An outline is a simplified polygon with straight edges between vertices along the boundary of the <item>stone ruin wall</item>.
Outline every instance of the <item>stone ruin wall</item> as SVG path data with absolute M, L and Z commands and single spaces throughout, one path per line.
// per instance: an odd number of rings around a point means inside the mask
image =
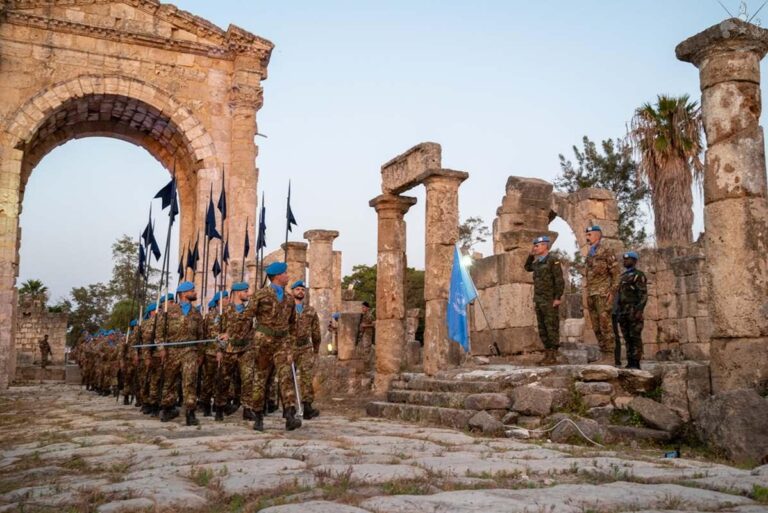
M 44 303 L 40 301 L 29 300 L 21 296 L 16 325 L 16 363 L 17 367 L 29 366 L 40 362 L 40 356 L 38 342 L 47 333 L 52 352 L 51 364 L 60 365 L 64 363 L 68 314 L 64 313 L 52 313 L 48 311 Z
M 532 299 L 533 293 L 532 275 L 524 270 L 523 265 L 529 253 L 531 240 L 540 234 L 548 234 L 555 241 L 558 234 L 549 230 L 549 223 L 556 217 L 562 217 L 575 233 L 583 256 L 588 248 L 582 235 L 586 225 L 599 224 L 603 230 L 604 242 L 618 252 L 625 250 L 618 238 L 618 210 L 612 192 L 600 189 L 585 189 L 569 194 L 554 192 L 552 184 L 540 179 L 509 177 L 505 193 L 493 224 L 493 241 L 494 255 L 474 261 L 471 271 L 484 312 L 476 302 L 470 309 L 472 355 L 492 355 L 494 341 L 504 356 L 527 354 L 544 350 L 538 336 Z M 660 351 L 665 359 L 705 360 L 709 358 L 710 325 L 707 308 L 708 292 L 703 249 L 699 243 L 685 247 L 644 249 L 640 253 L 639 268 L 648 275 L 649 299 L 645 311 L 645 324 L 643 335 L 645 358 L 652 358 Z M 570 290 L 567 270 L 565 270 L 566 292 L 561 310 L 561 342 L 566 349 L 582 343 L 597 345 L 585 310 L 586 298 L 583 292 Z

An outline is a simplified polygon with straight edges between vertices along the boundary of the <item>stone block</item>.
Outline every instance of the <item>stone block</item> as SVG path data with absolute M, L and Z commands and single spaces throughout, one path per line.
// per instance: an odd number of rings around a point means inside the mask
M 571 419 L 568 415 L 562 414 L 555 414 L 547 419 L 549 424 L 556 426 L 551 432 L 549 437 L 553 443 L 567 443 L 576 441 L 585 443 L 589 443 L 584 438 L 594 441 L 601 436 L 600 426 L 597 421 L 577 416 Z
M 497 286 L 499 283 L 499 261 L 503 255 L 494 255 L 479 260 L 475 260 L 470 268 L 470 274 L 475 285 L 478 290 L 482 290 Z
M 511 402 L 510 398 L 506 394 L 498 393 L 482 393 L 468 395 L 464 402 L 464 408 L 471 410 L 504 410 L 509 409 Z
M 504 429 L 504 424 L 500 421 L 485 411 L 481 411 L 469 419 L 469 427 L 474 430 L 478 430 L 485 434 L 496 435 L 503 433 Z
M 565 319 L 561 324 L 561 337 L 567 337 L 579 339 L 581 338 L 584 330 L 584 319 Z
M 712 339 L 710 343 L 712 383 L 713 393 L 717 393 L 740 388 L 750 388 L 760 390 L 768 389 L 768 338 L 736 338 L 734 339 Z
M 598 382 L 616 379 L 619 375 L 619 371 L 615 367 L 607 365 L 588 365 L 579 370 L 578 375 L 581 380 L 587 382 Z
M 568 401 L 568 390 L 546 388 L 533 385 L 526 385 L 514 388 L 511 394 L 513 410 L 525 415 L 532 415 L 541 416 L 548 415 L 552 410 L 562 406 Z
M 710 369 L 708 364 L 692 362 L 687 362 L 687 384 L 686 391 L 689 411 L 692 419 L 697 419 L 705 402 L 709 399 L 712 393 Z
M 504 284 L 521 283 L 532 284 L 533 280 L 532 273 L 525 270 L 524 265 L 527 258 L 527 251 L 518 250 L 506 252 L 496 256 L 498 282 L 500 285 Z
M 624 390 L 630 393 L 641 393 L 653 390 L 658 384 L 657 378 L 651 373 L 645 370 L 629 369 L 619 369 L 619 382 Z
M 612 383 L 596 381 L 594 382 L 576 382 L 574 386 L 576 391 L 582 395 L 597 394 L 612 395 L 614 389 Z
M 687 365 L 682 364 L 663 365 L 661 377 L 661 386 L 662 392 L 661 403 L 677 414 L 685 423 L 691 419 L 688 405 L 687 385 L 688 381 Z
M 629 404 L 629 408 L 636 412 L 642 419 L 652 427 L 675 434 L 682 427 L 683 423 L 679 416 L 669 408 L 658 402 L 642 397 L 635 397 Z
M 583 404 L 588 408 L 604 407 L 605 406 L 611 405 L 611 395 L 595 394 L 583 395 L 582 400 Z
M 439 144 L 430 142 L 424 142 L 413 147 L 381 166 L 382 188 L 383 193 L 397 194 L 401 193 L 417 184 L 416 178 L 422 173 L 428 170 L 441 168 L 441 148 Z

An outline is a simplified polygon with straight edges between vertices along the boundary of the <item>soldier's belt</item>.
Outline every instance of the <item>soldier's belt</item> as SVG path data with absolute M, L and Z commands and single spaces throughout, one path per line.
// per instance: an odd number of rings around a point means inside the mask
M 240 340 L 233 340 L 229 341 L 229 344 L 234 347 L 244 347 L 248 345 L 250 341 L 242 339 L 238 339 Z
M 286 336 L 288 332 L 284 330 L 275 330 L 270 328 L 266 326 L 257 325 L 254 329 L 259 332 L 272 337 L 278 338 L 282 338 Z

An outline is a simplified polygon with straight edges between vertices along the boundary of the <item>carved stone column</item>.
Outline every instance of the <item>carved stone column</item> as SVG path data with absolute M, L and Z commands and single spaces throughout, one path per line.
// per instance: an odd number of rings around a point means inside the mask
M 704 182 L 705 247 L 710 287 L 709 311 L 712 329 L 711 350 L 712 383 L 714 392 L 746 387 L 762 387 L 768 384 L 768 210 L 763 129 L 759 124 L 761 109 L 760 82 L 760 62 L 768 50 L 768 31 L 737 19 L 728 19 L 686 40 L 676 48 L 677 57 L 699 68 L 702 93 L 702 112 L 707 142 Z
M 333 241 L 339 235 L 338 231 L 316 229 L 305 232 L 303 236 L 309 241 L 307 256 L 309 271 L 309 293 L 310 305 L 316 309 L 319 318 L 322 340 L 320 347 L 320 355 L 328 354 L 327 345 L 331 338 L 327 326 L 333 312 Z
M 458 190 L 460 185 L 469 175 L 465 172 L 442 169 L 429 172 L 422 182 L 426 188 L 426 216 L 425 231 L 426 235 L 424 296 L 426 304 L 423 360 L 425 373 L 432 375 L 453 363 L 458 365 L 461 351 L 457 343 L 448 339 L 446 317 L 450 278 L 455 244 L 458 238 L 459 213 L 458 206 Z
M 406 226 L 403 215 L 416 203 L 416 198 L 398 196 L 390 194 L 383 194 L 371 200 L 368 204 L 376 210 L 378 217 L 378 246 L 376 296 L 376 323 L 375 327 L 376 347 L 376 370 L 374 382 L 374 391 L 379 394 L 385 393 L 394 375 L 400 371 L 400 365 L 404 350 L 405 338 L 405 286 L 406 252 Z
M 304 242 L 295 242 L 282 243 L 281 247 L 286 254 L 286 263 L 288 267 L 289 283 L 289 287 L 295 282 L 299 280 L 306 280 L 307 256 L 307 250 L 308 244 Z

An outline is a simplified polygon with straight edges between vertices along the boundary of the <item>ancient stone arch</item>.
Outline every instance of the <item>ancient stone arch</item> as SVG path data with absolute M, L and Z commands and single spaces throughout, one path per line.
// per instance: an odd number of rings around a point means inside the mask
M 261 81 L 265 79 L 273 44 L 230 24 L 227 31 L 191 14 L 155 0 L 0 0 L 0 327 L 0 388 L 6 387 L 13 376 L 15 363 L 13 329 L 17 299 L 15 290 L 21 237 L 18 221 L 27 180 L 40 160 L 55 147 L 77 138 L 103 136 L 125 140 L 148 150 L 169 172 L 175 168 L 179 184 L 182 242 L 190 240 L 202 224 L 210 186 L 219 194 L 222 171 L 226 173 L 228 200 L 228 232 L 243 233 L 247 218 L 253 227 L 256 213 L 258 171 L 255 164 L 256 113 L 263 103 Z M 242 238 L 230 239 L 231 272 L 238 275 L 243 264 L 233 256 L 242 254 Z

